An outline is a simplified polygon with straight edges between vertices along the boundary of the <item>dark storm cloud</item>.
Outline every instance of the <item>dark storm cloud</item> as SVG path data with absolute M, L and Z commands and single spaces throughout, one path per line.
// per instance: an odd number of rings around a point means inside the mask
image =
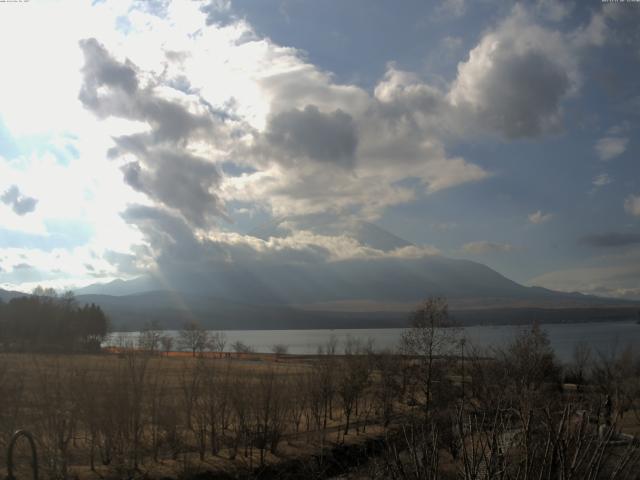
M 213 129 L 213 123 L 208 114 L 199 115 L 193 114 L 180 104 L 150 95 L 142 98 L 138 104 L 142 118 L 150 123 L 153 129 L 153 139 L 156 141 L 177 141 L 186 139 L 195 132 L 203 132 Z
M 150 132 L 113 138 L 116 145 L 107 152 L 110 159 L 131 154 L 137 159 L 122 166 L 125 182 L 137 191 L 144 193 L 158 202 L 181 213 L 186 220 L 197 226 L 203 227 L 217 217 L 224 216 L 223 205 L 215 191 L 220 185 L 221 173 L 217 167 L 207 159 L 195 155 L 188 149 L 191 140 L 213 141 L 222 128 L 223 120 L 218 112 L 213 112 L 209 104 L 196 95 L 176 94 L 176 98 L 167 98 L 155 89 L 158 79 L 152 79 L 148 85 L 141 87 L 135 65 L 128 61 L 120 62 L 111 56 L 107 50 L 93 38 L 79 42 L 85 57 L 84 80 L 79 97 L 85 107 L 102 117 L 115 116 L 128 119 L 147 122 L 151 128 Z
M 201 158 L 182 152 L 178 153 L 159 149 L 149 154 L 152 159 L 143 154 L 144 168 L 137 162 L 128 163 L 122 167 L 125 182 L 136 190 L 145 193 L 155 200 L 182 213 L 186 219 L 198 226 L 204 226 L 209 217 L 224 216 L 223 206 L 217 195 L 211 191 L 211 187 L 217 187 L 221 179 L 221 173 L 215 165 Z
M 135 190 L 141 192 L 146 193 L 143 183 L 141 180 L 141 165 L 137 162 L 133 162 L 125 164 L 120 168 L 123 173 L 124 181 Z
M 19 189 L 16 185 L 13 185 L 0 196 L 0 201 L 11 207 L 15 214 L 22 216 L 35 210 L 38 200 L 34 198 L 22 195 Z
M 631 245 L 640 244 L 640 233 L 628 233 L 608 232 L 608 233 L 589 235 L 580 239 L 580 243 L 590 246 L 602 248 L 615 247 L 622 247 Z
M 200 245 L 188 224 L 181 218 L 159 208 L 139 205 L 131 205 L 122 214 L 122 218 L 127 222 L 136 226 L 149 242 L 150 247 L 157 252 L 168 254 L 177 259 L 197 255 Z
M 138 90 L 138 81 L 136 72 L 132 63 L 127 60 L 124 64 L 114 59 L 96 39 L 90 38 L 78 42 L 84 54 L 85 64 L 82 70 L 84 81 L 80 91 L 79 98 L 86 107 L 98 113 L 109 107 L 102 102 L 98 95 L 98 88 L 105 86 L 118 90 L 127 95 L 132 95 Z
M 129 119 L 148 122 L 152 128 L 151 140 L 158 142 L 173 142 L 182 141 L 197 133 L 201 134 L 212 131 L 214 127 L 207 105 L 201 104 L 203 112 L 199 114 L 192 113 L 181 103 L 163 98 L 154 93 L 153 84 L 140 89 L 135 65 L 128 60 L 123 63 L 114 59 L 104 47 L 92 38 L 79 41 L 86 63 L 82 70 L 84 78 L 79 97 L 84 106 L 100 117 L 117 116 Z
M 338 109 L 331 113 L 323 113 L 315 105 L 308 105 L 302 110 L 295 109 L 279 113 L 270 119 L 266 134 L 267 142 L 289 158 L 296 158 L 303 157 L 321 162 L 326 162 L 348 167 L 353 166 L 358 137 L 353 119 L 350 115 Z

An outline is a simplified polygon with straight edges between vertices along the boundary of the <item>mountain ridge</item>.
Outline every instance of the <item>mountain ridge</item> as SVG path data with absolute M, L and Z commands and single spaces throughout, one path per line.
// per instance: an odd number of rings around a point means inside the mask
M 521 285 L 482 263 L 436 255 L 408 258 L 387 254 L 415 245 L 371 223 L 350 219 L 337 221 L 317 216 L 312 218 L 275 219 L 253 231 L 251 235 L 266 241 L 273 237 L 285 237 L 293 231 L 303 230 L 326 236 L 346 235 L 355 239 L 358 243 L 386 253 L 378 256 L 319 262 L 248 262 L 241 258 L 234 262 L 209 262 L 206 269 L 159 275 L 148 274 L 128 280 L 117 279 L 105 284 L 93 284 L 75 291 L 78 302 L 99 304 L 116 324 L 124 328 L 139 328 L 144 322 L 154 319 L 171 328 L 177 328 L 186 320 L 196 320 L 211 328 L 347 328 L 405 326 L 410 311 L 421 301 L 430 296 L 447 297 L 452 315 L 467 323 L 512 323 L 535 321 L 576 321 L 580 319 L 632 317 L 640 302 L 604 298 L 576 293 L 558 292 L 541 287 Z

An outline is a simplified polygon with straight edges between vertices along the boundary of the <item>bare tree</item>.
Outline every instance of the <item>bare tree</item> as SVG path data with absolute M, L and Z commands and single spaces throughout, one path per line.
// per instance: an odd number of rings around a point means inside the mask
M 210 333 L 209 338 L 209 348 L 214 352 L 223 353 L 227 343 L 227 338 L 225 333 L 221 331 L 218 331 Z
M 560 368 L 557 363 L 547 335 L 537 324 L 533 324 L 530 329 L 523 329 L 506 348 L 493 350 L 503 372 L 506 388 L 502 393 L 503 399 L 511 401 L 519 406 L 523 415 L 527 414 L 530 409 L 557 401 L 560 390 Z
M 374 363 L 377 374 L 374 381 L 373 392 L 376 408 L 380 413 L 383 419 L 383 426 L 386 427 L 390 424 L 394 410 L 394 402 L 400 395 L 401 372 L 402 368 L 401 362 L 397 355 L 390 352 L 382 352 L 374 356 Z
M 160 350 L 161 341 L 163 337 L 159 322 L 154 320 L 146 323 L 140 332 L 137 343 L 138 343 L 138 348 L 148 353 L 153 354 Z
M 252 353 L 254 349 L 240 340 L 237 340 L 231 344 L 231 348 L 237 353 L 245 354 Z
M 585 341 L 580 341 L 575 346 L 572 353 L 572 361 L 567 373 L 577 385 L 578 389 L 584 384 L 588 373 L 587 371 L 591 360 L 591 354 L 592 354 L 590 346 Z
M 349 431 L 351 415 L 355 407 L 357 415 L 358 401 L 366 387 L 370 376 L 370 365 L 369 360 L 364 352 L 360 343 L 353 339 L 348 339 L 345 350 L 345 354 L 340 361 L 338 371 L 336 377 L 336 391 L 340 400 L 345 419 L 344 435 L 348 435 Z
M 163 335 L 160 339 L 160 343 L 165 354 L 167 357 L 172 350 L 174 342 L 174 338 L 169 335 Z
M 429 417 L 433 391 L 433 386 L 437 371 L 435 362 L 437 357 L 450 353 L 458 341 L 459 331 L 449 318 L 447 301 L 440 297 L 432 297 L 423 302 L 412 314 L 410 328 L 404 331 L 402 337 L 402 348 L 404 353 L 416 357 L 417 361 L 417 379 L 424 398 L 424 406 L 425 420 Z
M 288 346 L 284 344 L 274 344 L 271 349 L 273 353 L 277 356 L 286 355 L 288 352 Z
M 199 323 L 195 321 L 190 321 L 185 323 L 182 329 L 179 333 L 179 338 L 178 342 L 181 349 L 191 351 L 194 358 L 198 352 L 201 353 L 207 349 L 209 344 L 209 335 L 207 331 L 203 329 Z

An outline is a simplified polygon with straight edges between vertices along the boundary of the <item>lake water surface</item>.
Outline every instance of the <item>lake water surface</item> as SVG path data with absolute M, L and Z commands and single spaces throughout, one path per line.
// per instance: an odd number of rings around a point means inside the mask
M 345 341 L 350 337 L 365 341 L 372 339 L 375 349 L 392 349 L 398 346 L 403 329 L 318 329 L 314 330 L 226 330 L 227 345 L 239 340 L 248 345 L 258 352 L 270 352 L 273 345 L 280 344 L 286 345 L 290 354 L 313 354 L 317 352 L 318 347 L 327 343 L 333 335 L 338 339 L 338 352 L 342 351 Z M 640 325 L 631 320 L 618 322 L 603 322 L 560 324 L 547 324 L 540 326 L 548 334 L 551 344 L 559 359 L 570 362 L 575 345 L 580 342 L 586 342 L 595 353 L 600 352 L 606 355 L 623 350 L 628 345 L 640 350 Z M 471 326 L 463 328 L 462 331 L 468 343 L 481 347 L 497 347 L 504 346 L 526 327 L 520 326 L 502 325 L 498 326 Z M 138 332 L 113 333 L 107 344 L 116 345 L 123 337 L 133 341 L 137 338 Z M 166 334 L 178 337 L 178 331 L 168 331 Z

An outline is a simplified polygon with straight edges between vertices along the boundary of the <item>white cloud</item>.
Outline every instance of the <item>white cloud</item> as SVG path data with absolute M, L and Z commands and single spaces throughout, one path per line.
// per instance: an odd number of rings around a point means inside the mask
M 595 188 L 600 188 L 607 185 L 612 183 L 613 179 L 607 174 L 603 173 L 598 175 L 593 179 L 592 184 L 593 184 Z
M 537 211 L 532 213 L 528 215 L 528 219 L 530 223 L 537 224 L 541 224 L 546 222 L 553 218 L 553 214 L 551 213 L 547 213 L 545 214 L 540 210 Z
M 625 199 L 624 205 L 625 211 L 634 216 L 640 216 L 640 195 L 630 195 Z
M 288 72 L 262 82 L 267 97 L 272 98 L 271 113 L 266 118 L 264 130 L 255 129 L 248 143 L 238 145 L 230 155 L 257 169 L 254 173 L 224 179 L 221 190 L 222 199 L 267 204 L 275 215 L 300 215 L 326 211 L 359 212 L 367 218 L 376 218 L 386 207 L 411 201 L 421 194 L 432 194 L 441 190 L 487 178 L 490 173 L 460 157 L 448 157 L 441 140 L 443 111 L 446 107 L 444 96 L 437 88 L 424 83 L 414 74 L 398 70 L 391 64 L 384 77 L 375 88 L 373 97 L 358 87 L 334 84 L 330 77 L 308 65 L 301 63 L 294 76 Z M 400 186 L 399 182 L 411 178 L 419 179 L 424 188 Z M 288 56 L 287 64 L 294 60 Z
M 624 153 L 626 150 L 629 138 L 608 136 L 598 140 L 595 146 L 596 151 L 601 160 L 606 161 L 610 160 Z
M 370 260 L 394 258 L 403 259 L 414 259 L 441 254 L 438 248 L 429 245 L 419 246 L 410 245 L 385 251 L 364 245 L 352 237 L 345 235 L 331 236 L 318 234 L 307 230 L 298 230 L 285 237 L 274 237 L 264 240 L 249 236 L 232 233 L 219 233 L 209 236 L 209 240 L 218 244 L 233 256 L 239 254 L 243 256 L 243 261 L 247 260 L 247 249 L 252 251 L 251 255 L 267 257 L 278 256 L 278 261 L 287 262 L 286 254 L 280 257 L 280 253 L 295 252 L 314 252 L 327 261 L 334 262 L 358 259 L 366 259 Z M 261 260 L 272 261 L 263 257 Z
M 73 288 L 95 282 L 97 278 L 112 279 L 121 274 L 113 265 L 100 257 L 92 247 L 77 247 L 72 249 L 57 248 L 50 251 L 45 251 L 34 248 L 10 248 L 0 249 L 0 268 L 0 288 L 13 289 L 18 289 L 22 291 L 31 291 L 36 285 L 50 286 L 57 289 L 64 290 Z

